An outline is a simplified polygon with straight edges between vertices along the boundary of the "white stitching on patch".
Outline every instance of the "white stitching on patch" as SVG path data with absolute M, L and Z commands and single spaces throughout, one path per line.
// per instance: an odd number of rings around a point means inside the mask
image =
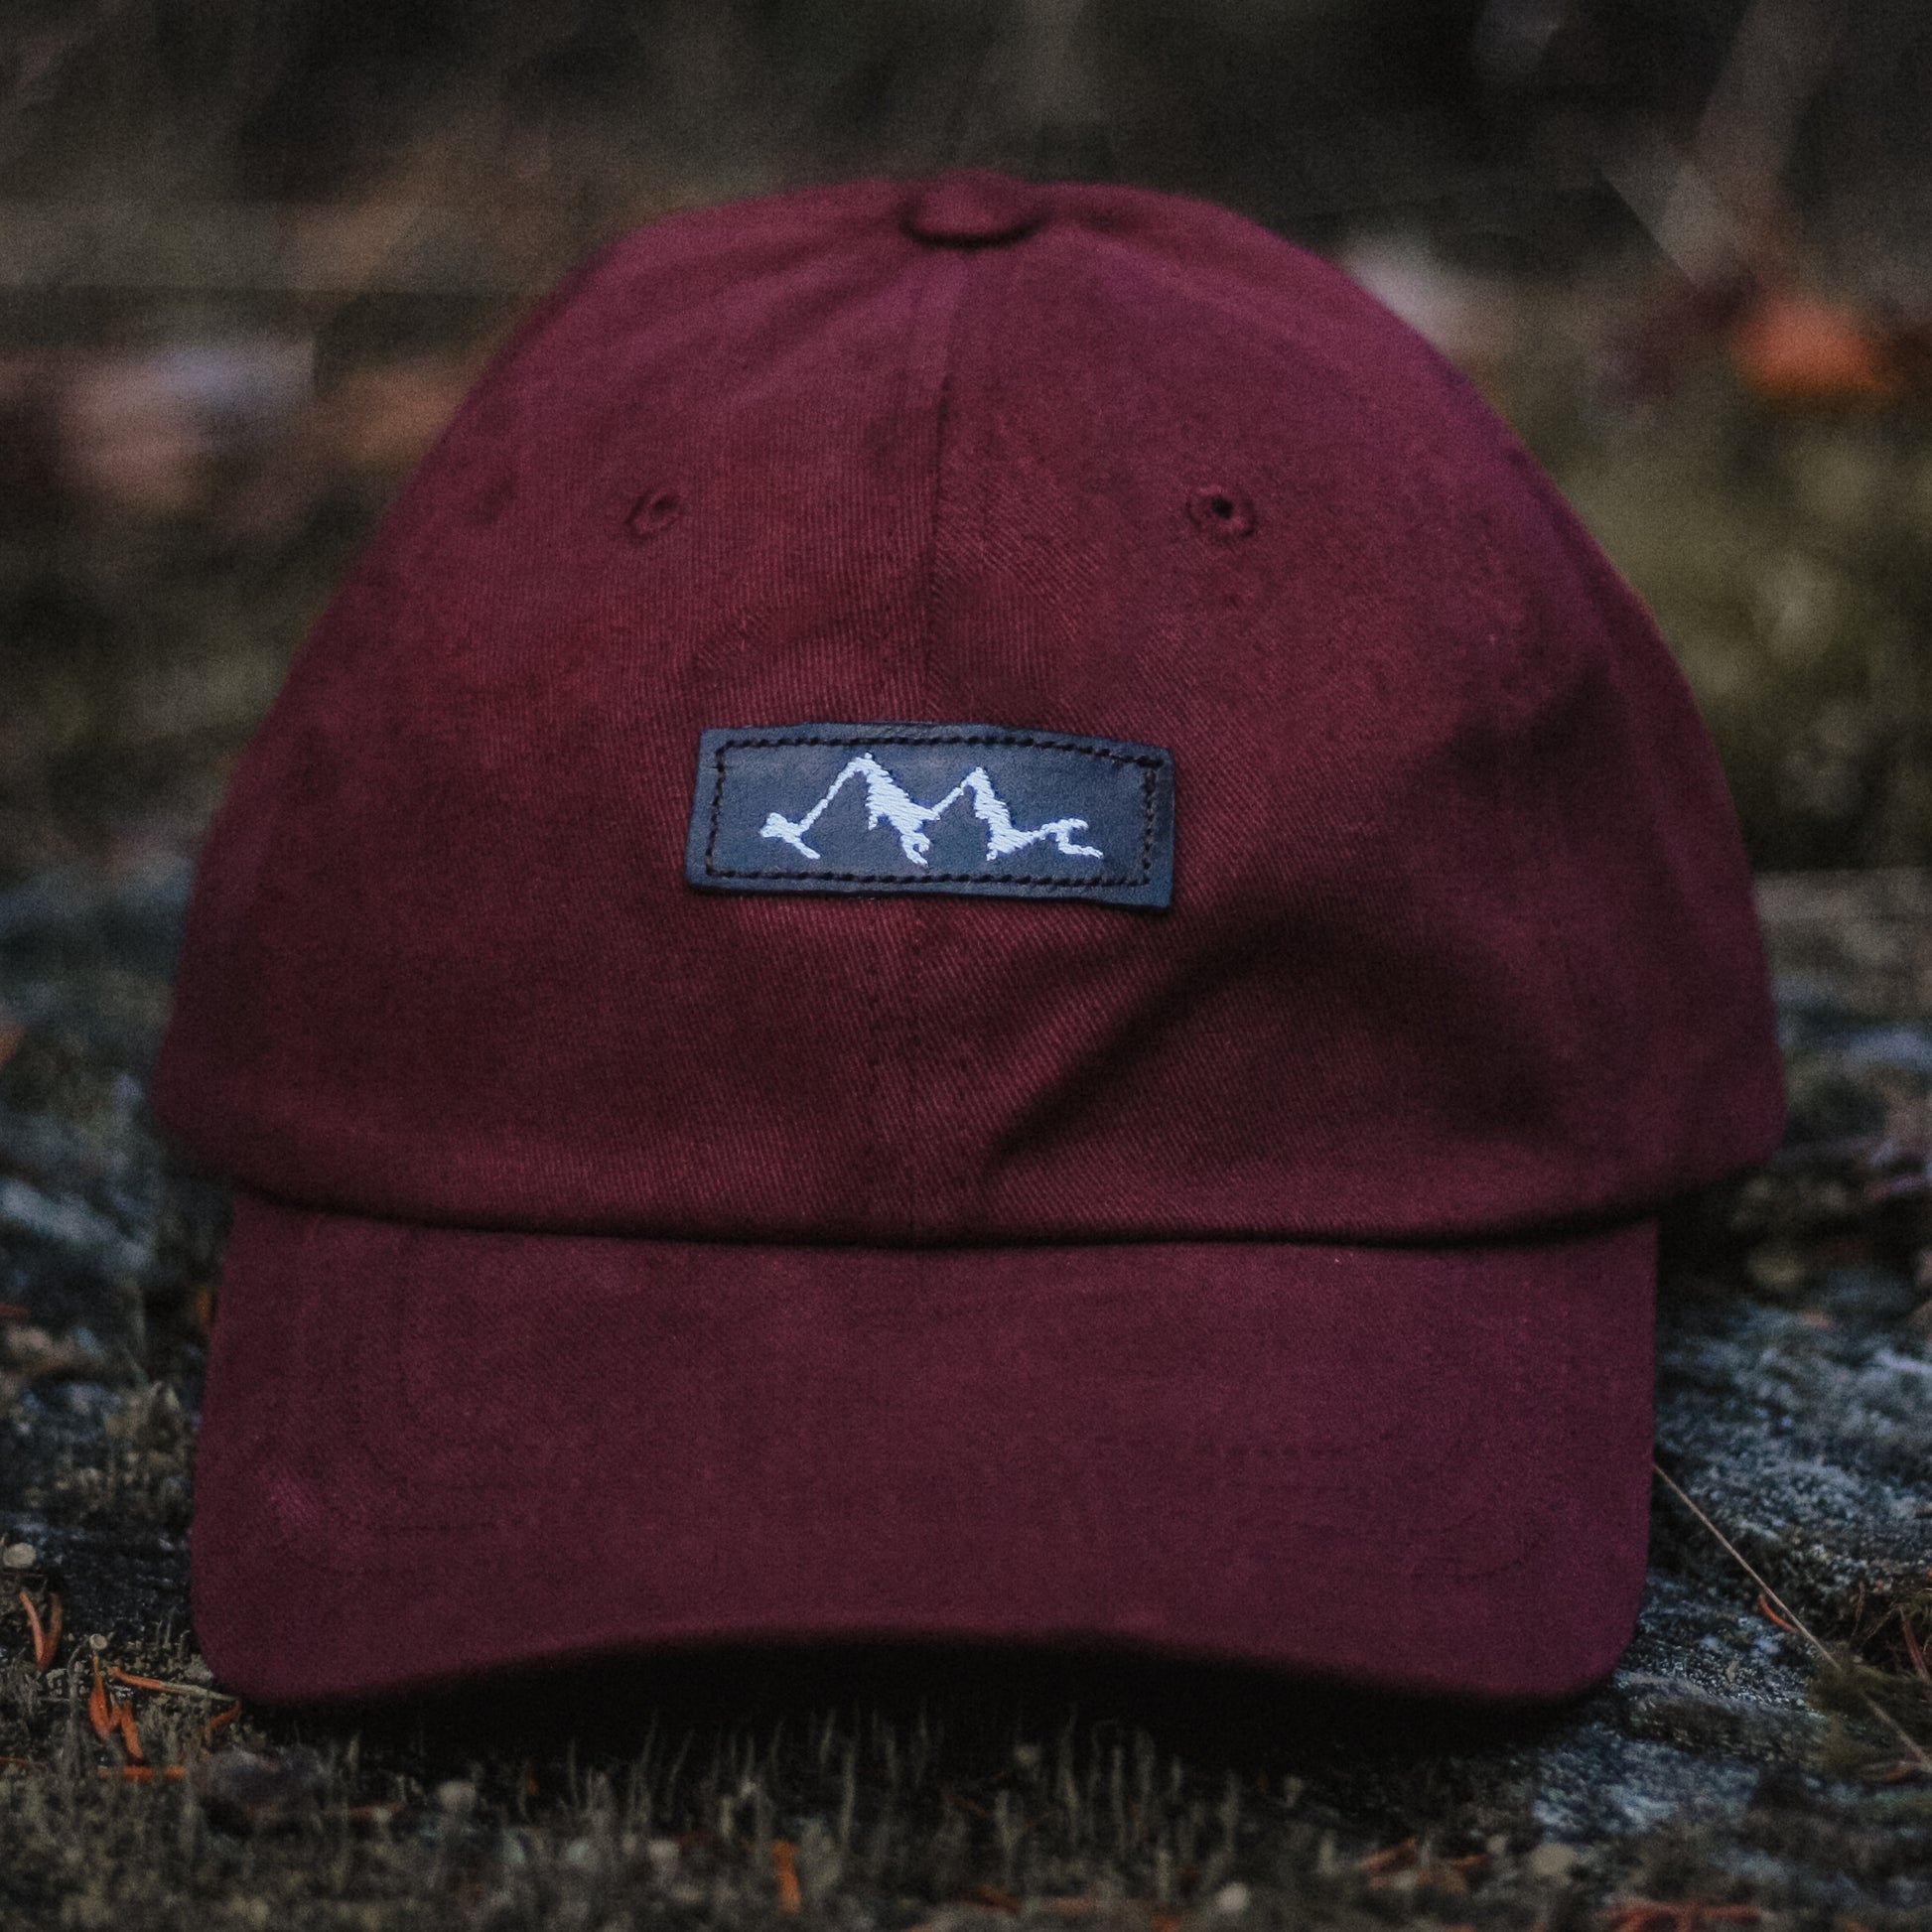
M 988 829 L 986 864 L 1049 837 L 1064 856 L 1103 858 L 1101 849 L 1071 842 L 1071 833 L 1087 829 L 1087 819 L 1068 816 L 1029 830 L 1019 829 L 983 767 L 976 766 L 935 805 L 923 806 L 904 791 L 891 771 L 866 752 L 851 759 L 812 808 L 802 818 L 790 821 L 774 810 L 768 814 L 759 836 L 783 841 L 809 860 L 818 861 L 822 855 L 806 843 L 803 836 L 854 774 L 864 776 L 867 789 L 868 829 L 876 829 L 883 820 L 892 824 L 907 862 L 924 867 L 932 840 L 919 828 L 939 818 L 957 800 L 970 792 L 975 814 Z

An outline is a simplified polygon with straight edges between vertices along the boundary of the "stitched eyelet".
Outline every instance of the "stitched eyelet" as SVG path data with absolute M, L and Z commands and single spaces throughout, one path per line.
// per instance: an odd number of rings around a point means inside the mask
M 675 488 L 658 487 L 639 496 L 633 504 L 626 518 L 626 527 L 633 540 L 645 541 L 659 533 L 683 514 L 684 502 Z
M 1245 492 L 1234 486 L 1204 485 L 1192 491 L 1187 500 L 1187 513 L 1196 526 L 1217 537 L 1237 538 L 1251 535 L 1256 525 L 1252 501 Z

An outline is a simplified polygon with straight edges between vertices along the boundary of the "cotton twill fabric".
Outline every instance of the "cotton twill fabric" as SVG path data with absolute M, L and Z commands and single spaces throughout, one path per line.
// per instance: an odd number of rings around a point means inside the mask
M 1783 1123 L 1779 1055 L 1746 861 L 1715 753 L 1665 640 L 1553 487 L 1467 382 L 1345 277 L 1231 213 L 1137 189 L 976 182 L 966 194 L 874 181 L 672 215 L 615 243 L 534 312 L 482 378 L 315 627 L 232 779 L 199 865 L 152 1101 L 166 1130 L 243 1190 L 202 1432 L 193 1561 L 199 1631 L 218 1669 L 253 1696 L 344 1696 L 570 1651 L 785 1634 L 1084 1637 L 1471 1693 L 1557 1693 L 1607 1669 L 1632 1622 L 1645 1533 L 1652 1219 L 1764 1157 Z M 1164 747 L 1173 761 L 1173 890 L 1167 910 L 1065 901 L 704 893 L 683 876 L 695 753 L 704 733 L 800 723 L 954 722 Z
M 246 1696 L 282 1701 L 364 1697 L 494 1666 L 668 1643 L 840 1636 L 1091 1643 L 1312 1670 L 1394 1687 L 1533 1698 L 1567 1694 L 1606 1672 L 1629 1636 L 1645 1564 L 1654 1224 L 1548 1240 L 1430 1249 L 1226 1241 L 910 1249 L 686 1242 L 442 1229 L 292 1208 L 240 1195 L 213 1339 L 192 1547 L 197 1632 L 218 1677 Z
M 162 1121 L 204 1161 L 267 1195 L 407 1220 L 678 1238 L 929 1243 L 1239 1238 L 1419 1241 L 1643 1215 L 1763 1156 L 1782 1121 L 1778 1053 L 1744 855 L 1709 737 L 1656 627 L 1494 414 L 1422 342 L 1331 269 L 1227 212 L 1140 191 L 1055 186 L 1026 238 L 979 252 L 925 248 L 900 228 L 904 186 L 871 182 L 674 217 L 623 239 L 538 314 L 483 378 L 313 633 L 236 775 L 202 857 L 154 1097 Z M 882 719 L 974 722 L 1160 745 L 1174 759 L 1174 890 L 1166 914 L 1074 903 L 744 897 L 694 892 L 682 877 L 694 754 L 705 729 Z M 1245 491 L 1253 527 L 1230 538 L 1188 514 L 1204 483 Z M 661 485 L 684 511 L 641 543 L 626 512 Z

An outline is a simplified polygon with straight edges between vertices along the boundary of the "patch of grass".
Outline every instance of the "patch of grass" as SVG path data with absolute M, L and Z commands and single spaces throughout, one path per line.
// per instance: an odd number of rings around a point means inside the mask
M 1813 1701 L 1836 1717 L 1856 1723 L 1877 1707 L 1907 1739 L 1932 1748 L 1932 1580 L 1892 1583 L 1876 1581 L 1861 1585 L 1844 1620 L 1846 1628 L 1841 1654 L 1835 1663 L 1821 1666 L 1813 1681 Z M 1852 1775 L 1882 1776 L 1900 1755 L 1883 1740 L 1872 1740 L 1868 1727 L 1856 1732 L 1839 1725 L 1834 1731 L 1824 1759 L 1830 1768 Z
M 1172 1932 L 1184 1921 L 1205 1926 L 1519 1923 L 1569 1894 L 1568 1876 L 1518 1857 L 1506 1835 L 1469 1845 L 1465 1831 L 1365 1850 L 1307 1800 L 1305 1781 L 1260 1773 L 1197 1774 L 1146 1732 L 1078 1723 L 1016 1731 L 1003 1746 L 981 1725 L 958 1737 L 927 1717 L 795 1712 L 757 1731 L 649 1721 L 627 1751 L 556 1736 L 527 1750 L 464 1749 L 483 1713 L 379 1718 L 364 1731 L 239 1722 L 235 1741 L 207 1751 L 179 1710 L 142 1726 L 153 1764 L 186 1763 L 182 1777 L 127 1777 L 119 1753 L 95 1741 L 73 1674 L 32 1681 L 9 1676 L 9 1724 L 35 1740 L 0 1780 L 0 1909 L 11 1923 L 92 1927 L 471 1927 L 812 1924 L 860 1927 L 1094 1925 Z

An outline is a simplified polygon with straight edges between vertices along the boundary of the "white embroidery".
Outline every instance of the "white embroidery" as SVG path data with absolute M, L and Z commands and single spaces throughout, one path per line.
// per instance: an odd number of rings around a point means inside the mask
M 868 829 L 876 829 L 883 820 L 893 826 L 907 862 L 925 866 L 931 841 L 921 828 L 939 817 L 961 797 L 971 794 L 974 813 L 988 829 L 986 864 L 1049 837 L 1063 855 L 1099 859 L 1105 855 L 1097 848 L 1072 842 L 1070 834 L 1087 828 L 1088 820 L 1072 817 L 1058 819 L 1030 830 L 1019 829 L 983 767 L 976 766 L 935 805 L 923 806 L 907 794 L 888 768 L 864 752 L 848 762 L 824 794 L 803 817 L 790 821 L 774 810 L 768 814 L 760 836 L 784 841 L 809 861 L 822 857 L 803 837 L 850 779 L 863 775 L 867 790 Z

